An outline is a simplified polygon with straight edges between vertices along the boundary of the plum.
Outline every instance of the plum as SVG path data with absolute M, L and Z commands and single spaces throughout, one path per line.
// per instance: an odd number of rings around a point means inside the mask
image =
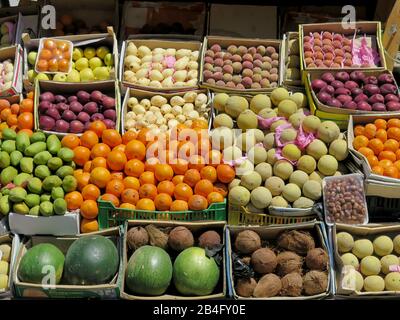
M 114 121 L 115 123 L 116 119 L 116 113 L 114 109 L 109 109 L 105 110 L 103 114 L 106 119 L 109 119 Z
M 39 119 L 39 125 L 41 129 L 46 130 L 52 130 L 55 125 L 55 120 L 51 117 L 43 115 L 41 115 Z
M 350 91 L 354 89 L 355 88 L 359 88 L 359 86 L 357 82 L 350 80 L 349 80 L 345 82 L 344 87 L 350 90 Z
M 66 103 L 62 102 L 58 103 L 57 103 L 56 107 L 57 109 L 60 113 L 65 111 L 69 109 L 69 107 Z
M 335 90 L 335 88 L 330 85 L 328 85 L 320 90 L 322 91 L 320 92 L 326 92 L 328 94 L 332 96 L 334 94 Z
M 88 114 L 85 112 L 80 112 L 77 117 L 76 119 L 82 122 L 83 123 L 89 122 L 90 121 L 90 117 L 89 114 Z
M 351 96 L 349 95 L 348 95 L 343 94 L 339 95 L 335 98 L 340 101 L 342 105 L 347 102 L 349 102 L 353 100 Z
M 351 91 L 348 89 L 344 87 L 339 87 L 341 88 L 337 88 L 335 91 L 335 95 L 346 95 L 350 96 L 351 95 Z
M 90 118 L 91 121 L 102 120 L 104 120 L 104 118 L 103 114 L 99 113 L 94 113 Z
M 392 76 L 391 75 L 387 73 L 384 73 L 378 76 L 378 83 L 381 84 L 394 84 L 394 80 Z
M 38 107 L 40 112 L 43 113 L 47 111 L 52 105 L 53 107 L 53 105 L 50 101 L 46 100 L 45 100 L 41 102 L 40 102 Z
M 115 129 L 115 122 L 109 119 L 104 119 L 103 121 L 107 128 L 108 129 Z
M 340 71 L 335 74 L 335 79 L 341 81 L 341 82 L 345 82 L 349 80 L 350 78 L 349 74 L 348 73 L 344 71 Z
M 89 102 L 84 105 L 83 110 L 89 114 L 90 114 L 90 115 L 98 112 L 98 106 L 96 102 Z
M 373 85 L 377 85 L 378 83 L 378 79 L 374 76 L 368 76 L 364 78 L 363 81 L 365 85 L 371 84 Z
M 77 101 L 78 100 L 77 96 L 73 95 L 74 96 L 69 96 L 68 98 L 68 102 L 71 103 L 74 101 Z
M 322 103 L 326 104 L 331 98 L 331 94 L 330 96 L 327 92 L 322 92 L 322 91 L 317 94 L 317 96 L 318 100 Z
M 335 89 L 339 88 L 344 87 L 344 83 L 340 81 L 336 80 L 331 82 L 331 86 L 335 88 Z
M 385 96 L 385 102 L 393 101 L 398 102 L 400 101 L 399 97 L 397 95 L 393 94 L 388 94 L 386 95 Z
M 61 117 L 58 110 L 57 109 L 55 105 L 53 105 L 47 109 L 45 113 L 46 115 L 51 117 L 55 120 L 57 120 L 61 119 Z
M 397 93 L 397 89 L 395 85 L 387 83 L 380 86 L 380 90 L 381 94 L 385 95 L 388 94 L 395 94 Z
M 92 101 L 99 103 L 100 103 L 103 97 L 103 95 L 100 91 L 96 90 L 92 91 L 92 92 L 90 96 Z
M 82 91 L 78 91 L 77 94 L 78 100 L 82 103 L 84 103 L 89 102 L 91 97 L 89 93 L 85 91 L 81 90 Z
M 385 104 L 377 102 L 377 103 L 372 104 L 372 110 L 375 111 L 382 112 L 386 111 L 386 107 Z
M 386 107 L 388 111 L 399 111 L 400 109 L 400 103 L 395 101 L 390 101 L 386 103 Z
M 330 83 L 335 80 L 335 79 L 334 75 L 330 72 L 326 72 L 322 74 L 320 78 L 322 80 L 329 84 Z
M 352 110 L 356 110 L 357 108 L 357 103 L 353 101 L 348 101 L 343 104 L 343 108 Z
M 74 101 L 70 103 L 69 110 L 73 111 L 74 113 L 78 113 L 82 111 L 83 109 L 83 107 L 81 103 L 77 101 Z
M 379 94 L 375 94 L 370 97 L 369 96 L 368 103 L 370 103 L 372 105 L 376 103 L 382 103 L 380 104 L 384 103 L 385 100 L 383 95 Z
M 60 119 L 62 120 L 57 120 L 55 126 L 55 131 L 65 133 L 69 132 L 69 123 L 64 120 Z
M 75 133 L 82 133 L 84 131 L 84 127 L 83 123 L 78 120 L 73 120 L 70 124 L 70 132 Z
M 111 97 L 105 96 L 103 96 L 102 103 L 102 104 L 105 110 L 106 109 L 110 109 L 115 107 L 115 99 Z
M 338 99 L 332 98 L 329 101 L 328 99 L 327 105 L 334 107 L 341 108 L 342 106 L 342 104 Z
M 365 101 L 361 101 L 357 103 L 357 109 L 364 111 L 371 111 L 372 109 L 371 105 L 367 102 Z
M 358 95 L 354 98 L 354 100 L 357 104 L 358 103 L 361 101 L 366 101 L 368 100 L 368 96 L 363 93 L 362 93 Z
M 327 86 L 327 83 L 324 81 L 320 79 L 314 79 L 311 84 L 312 89 L 317 92 L 318 92 L 323 88 Z
M 67 121 L 71 122 L 71 121 L 76 119 L 76 117 L 75 113 L 70 110 L 67 110 L 62 113 L 62 118 Z
M 374 84 L 369 84 L 365 85 L 363 89 L 364 89 L 364 93 L 368 96 L 372 96 L 372 95 L 380 93 L 380 90 L 378 86 Z
M 365 77 L 365 75 L 363 71 L 354 71 L 350 73 L 350 79 L 354 81 L 359 83 L 362 82 Z
M 358 88 L 355 88 L 351 89 L 351 93 L 353 97 L 355 97 L 361 94 L 363 94 L 363 90 L 362 89 L 357 87 Z
M 46 101 L 53 102 L 55 101 L 55 97 L 53 93 L 49 92 L 45 92 L 41 94 L 39 98 L 40 101 Z
M 55 98 L 55 102 L 58 103 L 63 103 L 67 102 L 67 99 L 62 95 L 56 95 Z

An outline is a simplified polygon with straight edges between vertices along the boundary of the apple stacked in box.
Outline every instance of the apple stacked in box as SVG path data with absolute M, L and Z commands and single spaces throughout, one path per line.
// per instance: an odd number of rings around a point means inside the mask
M 11 60 L 9 58 L 1 63 L 0 64 L 0 91 L 4 91 L 10 89 L 12 85 L 12 81 L 14 72 L 14 66 Z
M 45 92 L 40 95 L 40 102 L 38 106 L 39 114 L 39 123 L 40 129 L 48 131 L 54 131 L 64 133 L 80 133 L 84 132 L 92 121 L 102 120 L 109 129 L 114 129 L 116 125 L 116 108 L 115 99 L 97 90 L 90 93 L 82 90 L 75 95 L 66 96 L 64 95 L 55 95 L 50 92 Z
M 314 79 L 311 83 L 311 87 L 316 94 L 319 101 L 324 104 L 329 106 L 351 110 L 372 111 L 382 112 L 389 111 L 400 111 L 400 106 L 399 91 L 391 74 L 387 73 L 383 73 L 377 76 L 367 74 L 361 71 L 348 72 L 342 71 L 336 73 L 326 72 L 321 75 L 319 79 Z

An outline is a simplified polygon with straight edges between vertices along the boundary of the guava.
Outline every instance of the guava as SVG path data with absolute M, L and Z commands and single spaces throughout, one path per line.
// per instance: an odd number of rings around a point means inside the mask
M 328 154 L 328 150 L 325 144 L 325 143 L 318 139 L 314 139 L 306 148 L 306 153 L 311 156 L 318 160 L 324 155 Z
M 361 260 L 360 269 L 361 273 L 366 276 L 374 275 L 378 275 L 380 273 L 381 269 L 381 265 L 380 261 L 377 257 L 373 256 L 366 256 Z
M 385 256 L 391 254 L 393 250 L 393 244 L 392 239 L 387 236 L 383 235 L 378 237 L 373 241 L 374 250 L 376 255 L 381 256 Z
M 369 276 L 364 279 L 364 290 L 367 292 L 378 292 L 383 291 L 385 287 L 385 283 L 384 279 L 380 276 L 376 275 L 371 275 L 373 276 Z
M 282 195 L 287 201 L 292 202 L 293 202 L 300 198 L 301 194 L 301 190 L 297 185 L 292 183 L 287 183 L 289 184 L 285 185 L 282 191 Z
M 342 255 L 341 258 L 343 265 L 350 265 L 354 267 L 356 269 L 358 269 L 359 265 L 359 262 L 357 258 L 354 254 L 350 253 L 346 253 Z
M 297 163 L 297 169 L 301 170 L 307 173 L 308 174 L 310 174 L 315 171 L 316 167 L 316 163 L 315 159 L 311 156 L 307 155 L 304 155 L 300 157 Z
M 346 232 L 339 232 L 336 236 L 336 242 L 338 250 L 341 253 L 343 253 L 351 251 L 354 245 L 354 240 L 352 235 Z
M 293 172 L 293 168 L 292 164 L 285 160 L 280 160 L 276 162 L 273 167 L 273 171 L 274 175 L 283 179 L 283 180 L 287 180 Z
M 367 239 L 359 239 L 354 242 L 354 245 L 352 249 L 352 253 L 358 257 L 360 259 L 361 259 L 367 256 L 371 256 L 372 255 L 374 250 L 373 245 L 371 241 Z

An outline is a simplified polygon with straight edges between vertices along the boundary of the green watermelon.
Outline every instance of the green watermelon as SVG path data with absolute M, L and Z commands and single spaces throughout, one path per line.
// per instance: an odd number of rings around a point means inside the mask
M 104 284 L 110 282 L 117 272 L 119 264 L 119 257 L 117 249 L 113 242 L 109 239 L 100 235 L 93 235 L 89 236 L 85 236 L 74 241 L 68 249 L 65 260 L 64 272 L 67 283 L 74 285 L 91 285 Z
M 164 249 L 153 246 L 142 246 L 136 250 L 130 258 L 127 266 L 125 275 L 126 279 L 126 284 L 130 291 L 137 294 L 156 296 L 164 294 L 170 284 L 172 276 L 172 263 L 169 254 Z
M 195 247 L 190 247 L 181 252 L 175 260 L 173 268 L 173 281 L 176 288 L 182 295 L 202 296 L 211 294 L 218 283 L 220 275 L 220 270 L 214 259 L 207 257 L 203 248 Z
M 21 259 L 17 274 L 20 281 L 24 282 L 40 284 L 44 281 L 45 284 L 51 284 L 44 277 L 51 275 L 51 271 L 49 267 L 50 266 L 54 267 L 55 275 L 56 276 L 55 283 L 57 285 L 60 281 L 62 276 L 65 258 L 63 254 L 54 244 L 42 243 L 30 248 Z

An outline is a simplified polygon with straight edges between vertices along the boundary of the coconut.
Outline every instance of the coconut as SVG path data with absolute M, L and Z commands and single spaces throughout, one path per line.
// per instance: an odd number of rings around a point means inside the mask
M 243 254 L 251 254 L 255 251 L 261 247 L 261 240 L 258 234 L 255 232 L 251 230 L 244 230 L 239 233 L 236 238 L 235 242 L 235 246 L 236 250 Z
M 282 286 L 281 295 L 284 296 L 289 296 L 294 297 L 301 296 L 302 291 L 303 287 L 303 280 L 300 274 L 295 272 L 285 275 L 281 280 Z
M 174 250 L 179 252 L 194 245 L 194 240 L 192 232 L 190 230 L 183 226 L 178 226 L 171 230 L 168 240 L 168 245 Z
M 313 270 L 309 272 L 303 277 L 303 284 L 304 290 L 307 295 L 314 295 L 319 294 L 326 291 L 328 283 L 328 278 L 326 273 L 321 271 L 320 271 Z
M 199 245 L 200 247 L 204 248 L 208 247 L 211 248 L 221 244 L 221 238 L 219 234 L 215 231 L 210 230 L 212 231 L 207 231 L 201 234 L 199 238 L 198 237 Z
M 320 270 L 322 271 L 327 269 L 328 259 L 328 255 L 324 249 L 320 248 L 315 248 L 309 251 L 308 252 L 305 261 L 308 268 L 312 270 Z
M 255 272 L 262 274 L 273 273 L 277 265 L 277 259 L 275 254 L 271 249 L 267 248 L 260 248 L 253 253 L 251 257 L 251 263 Z
M 150 241 L 150 245 L 159 247 L 165 249 L 167 248 L 168 244 L 168 235 L 167 235 L 163 232 L 153 225 L 149 225 L 145 227 L 145 228 L 148 233 Z
M 253 294 L 254 290 L 257 285 L 257 283 L 255 279 L 253 278 L 244 279 L 246 278 L 239 278 L 237 281 L 235 288 L 237 295 L 244 297 L 251 297 Z
M 302 271 L 302 267 L 303 261 L 302 257 L 301 257 L 295 253 L 290 251 L 286 251 L 278 254 L 277 259 L 277 273 L 282 276 L 286 275 L 287 274 L 295 272 L 300 274 Z
M 149 236 L 145 228 L 138 226 L 140 227 L 134 227 L 130 229 L 127 233 L 127 243 L 130 249 L 135 250 L 142 246 L 147 245 L 149 242 Z
M 303 231 L 292 230 L 290 231 L 286 231 L 280 235 L 277 241 L 278 246 L 282 248 L 287 250 L 296 252 L 298 254 L 302 255 L 306 255 L 308 251 L 315 248 L 315 243 L 313 238 L 309 232 Z
M 263 297 L 272 297 L 278 295 L 282 288 L 281 280 L 280 279 L 277 275 L 271 273 L 265 275 L 258 281 L 257 285 L 254 290 L 253 296 L 258 298 Z

